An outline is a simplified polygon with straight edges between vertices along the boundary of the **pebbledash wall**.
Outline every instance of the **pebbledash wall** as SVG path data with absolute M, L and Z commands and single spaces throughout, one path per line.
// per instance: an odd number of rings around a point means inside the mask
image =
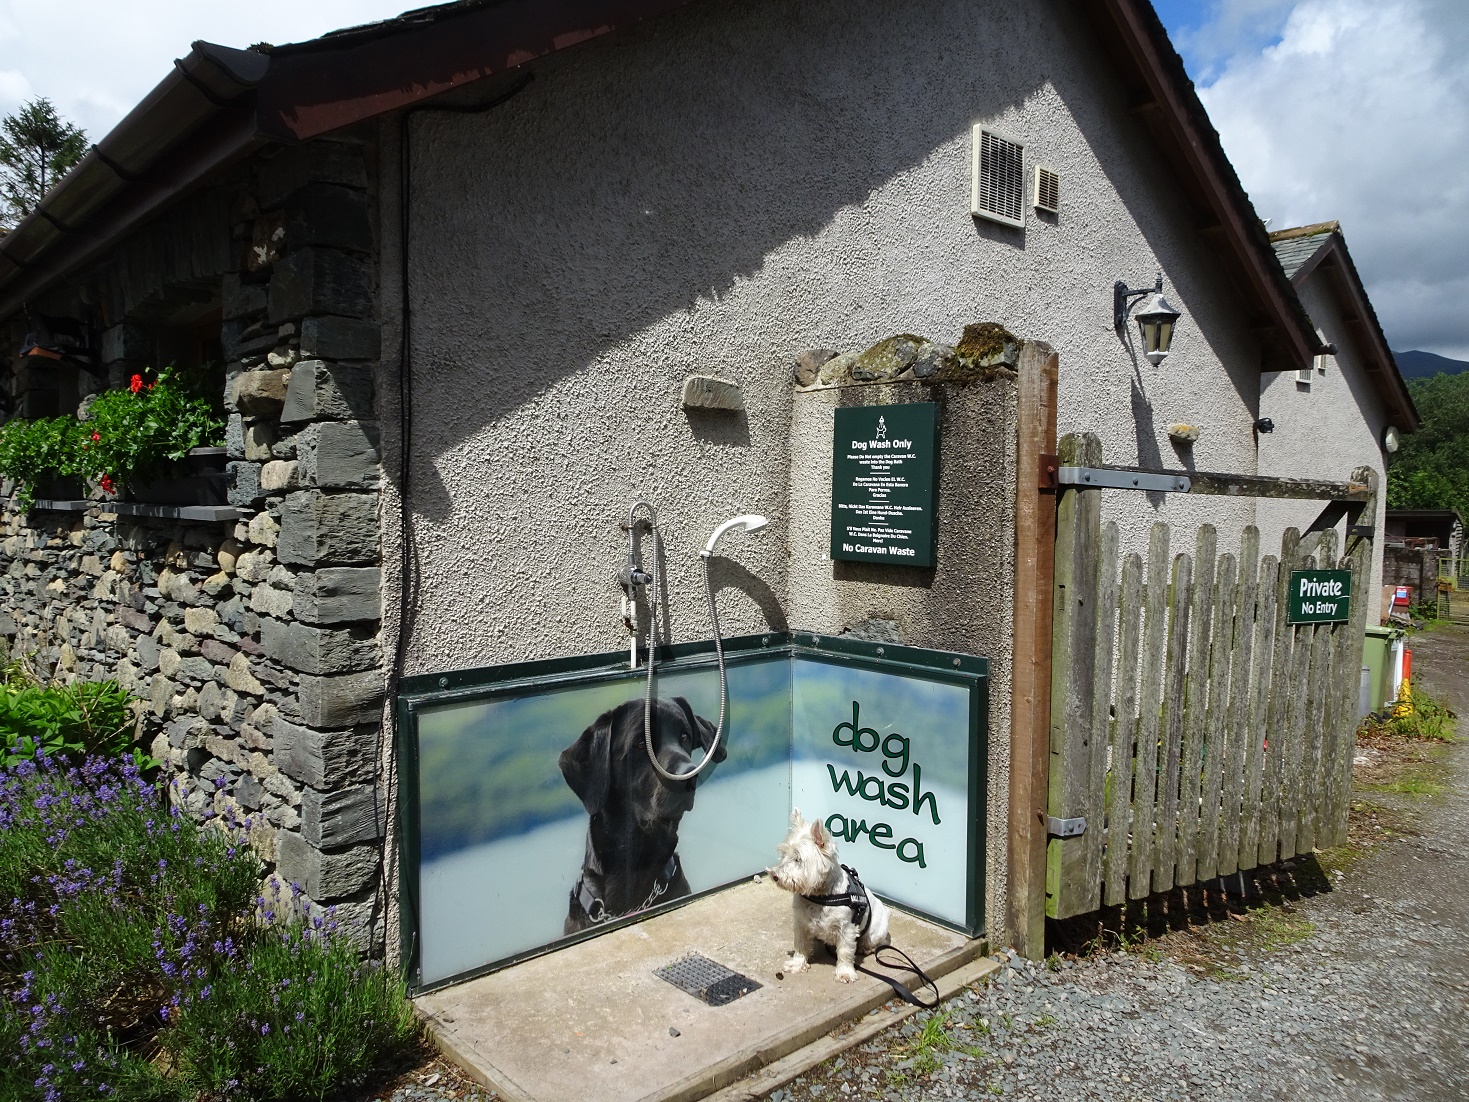
M 1304 380 L 1295 370 L 1262 375 L 1260 413 L 1273 419 L 1274 432 L 1260 436 L 1260 474 L 1343 480 L 1359 465 L 1376 471 L 1380 487 L 1374 515 L 1361 520 L 1383 533 L 1387 506 L 1385 456 L 1380 443 L 1381 433 L 1392 417 L 1374 388 L 1364 365 L 1370 354 L 1355 330 L 1348 326 L 1324 279 L 1308 281 L 1297 289 L 1312 319 L 1338 351 L 1335 355 L 1319 357 Z M 1308 528 L 1322 508 L 1322 502 L 1262 501 L 1258 508 L 1262 547 L 1277 554 L 1285 527 Z M 1381 591 L 1375 580 L 1391 583 L 1384 573 L 1384 538 L 1376 539 L 1368 577 L 1374 581 L 1360 598 L 1367 602 L 1367 624 L 1378 624 L 1381 614 Z
M 667 547 L 666 598 L 676 642 L 709 637 L 697 552 L 716 524 L 739 512 L 765 512 L 770 528 L 723 544 L 714 571 L 726 633 L 802 629 L 970 651 L 992 659 L 987 929 L 1003 938 L 1015 485 L 1013 380 L 1002 373 L 979 387 L 938 390 L 899 378 L 879 386 L 797 387 L 791 365 L 808 348 L 857 351 L 897 332 L 954 344 L 969 321 L 992 321 L 1060 353 L 1062 431 L 1097 431 L 1110 461 L 1254 472 L 1260 355 L 1248 319 L 1094 39 L 1065 6 L 1009 1 L 979 5 L 708 0 L 529 65 L 537 79 L 484 114 L 398 113 L 367 129 L 368 141 L 317 142 L 257 157 L 212 192 L 229 240 L 200 271 L 186 233 L 169 248 L 143 234 L 70 292 L 94 300 L 61 304 L 82 313 L 155 266 L 157 288 L 124 297 L 141 307 L 176 283 L 217 296 L 229 380 L 232 499 L 241 517 L 204 526 L 115 518 L 103 510 L 8 518 L 4 594 L 18 644 L 75 676 L 120 676 L 150 702 L 145 722 L 196 811 L 259 802 L 262 854 L 361 931 L 396 907 L 378 896 L 390 756 L 383 751 L 382 700 L 404 586 L 396 565 L 408 544 L 405 672 L 422 673 L 625 648 L 615 573 L 627 556 L 622 522 L 633 499 L 656 502 Z M 938 393 L 946 410 L 938 567 L 929 572 L 830 562 L 823 551 L 833 406 Z M 969 216 L 971 125 L 979 120 L 1027 144 L 1026 159 L 1060 171 L 1062 212 L 1010 230 Z M 1171 357 L 1155 369 L 1111 332 L 1112 282 L 1148 283 L 1160 268 L 1183 317 Z M 1253 503 L 1106 492 L 1104 508 L 1139 542 L 1155 516 L 1183 527 L 1213 519 L 1226 541 L 1255 516 Z M 721 375 L 743 387 L 742 412 L 684 411 L 679 388 L 690 373 Z M 408 533 L 399 522 L 400 380 L 412 397 Z M 1200 443 L 1177 455 L 1165 431 L 1172 420 L 1203 425 Z M 111 308 L 108 348 L 125 348 L 129 309 Z M 516 85 L 498 80 L 456 106 L 496 100 Z M 404 341 L 400 295 L 406 288 L 413 326 Z M 407 196 L 397 187 L 410 148 Z M 178 207 L 158 224 L 178 231 Z
M 121 386 L 158 349 L 157 329 L 185 303 L 217 305 L 225 369 L 230 520 L 188 520 L 119 515 L 96 501 L 79 512 L 7 510 L 0 550 L 0 631 L 43 672 L 65 679 L 114 678 L 142 700 L 141 728 L 190 812 L 201 817 L 232 807 L 255 818 L 253 843 L 282 879 L 299 882 L 316 905 L 335 905 L 338 918 L 366 948 L 376 918 L 384 814 L 375 781 L 384 681 L 380 644 L 379 468 L 372 377 L 379 349 L 372 147 L 348 141 L 315 143 L 255 157 L 229 179 L 121 244 L 103 263 L 36 307 L 97 320 L 112 382 Z M 17 380 L 20 391 L 57 385 L 32 371 Z
M 697 552 L 715 525 L 740 512 L 770 515 L 769 529 L 722 543 L 716 578 L 724 630 L 883 631 L 890 640 L 976 652 L 992 659 L 989 930 L 1003 930 L 1013 533 L 1005 417 L 976 421 L 942 443 L 991 464 L 962 467 L 939 505 L 941 530 L 964 536 L 941 545 L 938 571 L 850 569 L 825 557 L 830 408 L 792 386 L 792 359 L 813 346 L 853 352 L 898 332 L 953 344 L 967 322 L 997 321 L 1022 338 L 1051 343 L 1061 358 L 1061 430 L 1100 433 L 1109 461 L 1254 473 L 1260 353 L 1241 306 L 1128 106 L 1109 61 L 1066 6 L 1023 2 L 900 5 L 710 0 L 533 64 L 535 80 L 484 113 L 399 115 L 384 130 L 384 209 L 393 206 L 404 132 L 412 149 L 408 202 L 413 414 L 411 506 L 418 584 L 405 668 L 414 674 L 626 647 L 614 576 L 625 559 L 627 506 L 642 497 L 658 505 L 667 547 L 667 602 L 676 641 L 709 637 Z M 1026 163 L 1055 167 L 1063 189 L 1059 218 L 1027 213 L 1023 231 L 970 216 L 971 124 L 981 121 L 1026 144 Z M 1219 523 L 1224 547 L 1255 517 L 1253 501 L 1106 492 L 1104 508 L 1123 523 L 1124 550 L 1144 549 L 1151 520 Z M 1112 332 L 1112 281 L 1149 284 L 1160 269 L 1183 316 L 1170 358 L 1155 368 Z M 741 385 L 746 409 L 735 416 L 680 409 L 680 386 L 690 373 L 715 374 Z M 1180 455 L 1166 436 L 1173 420 L 1204 426 L 1199 444 Z M 386 272 L 397 262 L 397 215 L 384 218 Z M 395 418 L 385 417 L 385 462 L 399 466 Z M 396 562 L 402 531 L 389 511 L 387 561 Z M 385 333 L 397 331 L 396 299 L 384 296 Z

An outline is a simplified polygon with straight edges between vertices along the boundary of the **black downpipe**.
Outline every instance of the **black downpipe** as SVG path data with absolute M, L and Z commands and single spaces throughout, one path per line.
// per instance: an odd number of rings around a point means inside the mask
M 535 76 L 528 70 L 511 88 L 483 103 L 465 106 L 423 105 L 403 111 L 400 138 L 399 221 L 400 346 L 398 389 L 400 543 L 398 628 L 386 702 L 392 705 L 405 667 L 413 609 L 419 594 L 418 556 L 412 516 L 410 488 L 412 437 L 410 257 L 411 167 L 412 119 L 421 113 L 480 114 L 496 108 L 524 90 Z M 383 755 L 386 724 L 380 724 L 374 760 L 374 798 L 381 803 L 376 811 L 384 825 L 380 846 L 378 907 L 369 919 L 369 937 L 379 917 L 385 918 L 389 893 L 387 801 L 396 779 L 396 753 L 388 756 L 387 773 L 383 776 Z M 416 930 L 418 926 L 417 900 L 409 898 Z M 390 710 L 396 734 L 396 708 Z M 385 950 L 387 927 L 384 921 Z

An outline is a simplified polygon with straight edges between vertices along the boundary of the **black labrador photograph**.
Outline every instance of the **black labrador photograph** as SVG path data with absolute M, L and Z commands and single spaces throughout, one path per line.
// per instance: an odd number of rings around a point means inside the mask
M 694 806 L 696 781 L 666 782 L 652 768 L 645 748 L 643 700 L 634 698 L 602 714 L 558 757 L 561 773 L 590 816 L 581 876 L 570 891 L 569 913 L 562 932 L 568 935 L 690 893 L 677 853 L 679 820 Z M 715 724 L 695 714 L 686 698 L 655 699 L 652 709 L 652 743 L 659 763 L 668 773 L 687 773 L 695 764 L 691 755 L 696 745 L 708 753 L 715 734 Z M 716 763 L 727 757 L 722 743 L 713 755 Z

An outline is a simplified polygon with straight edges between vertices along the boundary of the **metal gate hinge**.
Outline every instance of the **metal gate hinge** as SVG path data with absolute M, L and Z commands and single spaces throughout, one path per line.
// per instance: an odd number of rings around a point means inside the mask
M 1086 817 L 1061 818 L 1047 815 L 1047 835 L 1063 838 L 1075 837 L 1084 834 L 1086 829 Z
M 1058 472 L 1058 480 L 1061 485 L 1072 485 L 1084 488 L 1112 488 L 1162 492 L 1190 492 L 1191 480 L 1186 476 L 1167 473 L 1138 472 L 1108 468 L 1096 468 L 1072 466 L 1062 466 Z

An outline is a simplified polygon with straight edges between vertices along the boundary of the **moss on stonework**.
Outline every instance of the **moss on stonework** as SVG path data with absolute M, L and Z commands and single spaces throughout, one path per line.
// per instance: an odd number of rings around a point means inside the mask
M 1021 341 L 1000 324 L 992 322 L 966 324 L 961 339 L 955 349 L 958 367 L 947 375 L 943 381 L 952 382 L 991 381 L 998 378 L 1015 378 Z
M 1001 324 L 986 322 L 967 325 L 959 344 L 952 348 L 912 333 L 901 333 L 885 338 L 860 352 L 847 352 L 825 361 L 813 372 L 809 366 L 805 373 L 815 375 L 815 381 L 805 387 L 838 387 L 843 385 L 917 381 L 930 385 L 941 384 L 962 385 L 1016 379 L 1021 342 Z
M 964 360 L 990 360 L 1003 356 L 1008 346 L 1018 346 L 1018 340 L 1002 324 L 991 322 L 981 322 L 966 325 L 955 351 Z
M 860 382 L 893 381 L 905 372 L 929 342 L 924 337 L 905 333 L 885 338 L 862 352 L 851 365 L 849 370 L 852 380 Z

